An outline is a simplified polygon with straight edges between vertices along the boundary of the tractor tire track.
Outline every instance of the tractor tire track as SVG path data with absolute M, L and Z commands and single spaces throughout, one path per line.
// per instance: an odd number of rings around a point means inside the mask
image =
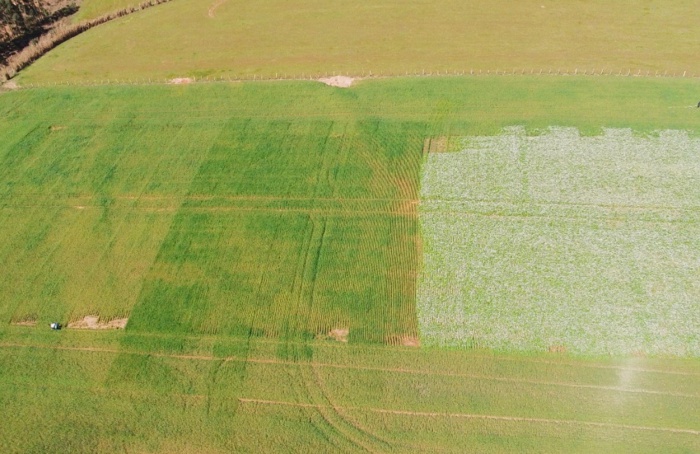
M 635 425 L 603 422 L 574 420 L 546 418 L 537 418 L 506 415 L 496 415 L 448 412 L 433 412 L 387 409 L 382 408 L 345 406 L 347 407 L 337 407 L 349 411 L 360 411 L 384 414 L 434 418 L 436 417 L 474 419 L 532 423 L 562 425 L 572 425 L 640 431 L 662 432 L 700 436 L 700 430 Z M 246 404 L 289 406 L 295 406 L 311 408 L 324 407 L 318 404 L 289 402 L 248 398 L 238 398 L 239 402 Z
M 260 358 L 220 357 L 205 355 L 183 355 L 152 352 L 125 351 L 121 350 L 89 347 L 72 347 L 17 344 L 0 344 L 0 348 L 40 348 L 69 351 L 105 353 L 116 354 L 130 354 L 186 360 L 241 362 L 259 364 L 281 365 L 299 367 L 305 366 L 336 369 L 395 373 L 441 377 L 449 377 L 509 383 L 517 383 L 541 386 L 566 387 L 571 388 L 665 396 L 695 399 L 700 399 L 700 394 L 693 394 L 611 386 L 514 378 L 464 373 L 431 371 L 405 368 L 394 368 L 313 362 L 301 362 L 285 360 Z M 666 373 L 662 371 L 630 368 L 628 369 L 611 367 L 611 369 L 648 373 Z M 669 372 L 669 374 L 688 376 L 698 376 L 698 374 L 678 372 Z

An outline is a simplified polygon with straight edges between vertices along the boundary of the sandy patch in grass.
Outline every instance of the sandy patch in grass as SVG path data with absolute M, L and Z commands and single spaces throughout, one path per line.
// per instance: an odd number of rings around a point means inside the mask
M 227 1 L 225 0 L 216 0 L 209 8 L 208 13 L 208 17 L 213 18 L 215 17 L 215 10 L 224 3 Z
M 330 86 L 342 88 L 347 88 L 351 86 L 356 79 L 350 77 L 344 76 L 335 76 L 328 78 L 322 78 L 317 80 Z
M 386 342 L 390 345 L 394 345 L 412 347 L 416 348 L 420 347 L 420 341 L 417 336 L 401 335 L 392 335 L 387 338 Z
M 349 330 L 348 328 L 335 328 L 328 333 L 328 337 L 336 341 L 341 342 L 347 343 L 348 342 Z
M 401 339 L 401 344 L 402 346 L 415 347 L 420 347 L 420 341 L 418 337 L 414 336 L 402 336 Z
M 195 81 L 191 78 L 174 78 L 169 81 L 170 84 L 189 84 L 194 82 Z
M 28 321 L 23 321 L 11 322 L 11 325 L 18 326 L 26 326 L 33 327 L 37 325 L 37 321 L 27 320 Z
M 127 318 L 116 319 L 105 322 L 99 322 L 99 316 L 89 315 L 82 319 L 68 324 L 66 328 L 77 329 L 124 329 L 128 321 Z
M 14 81 L 10 80 L 1 85 L 0 84 L 0 88 L 7 90 L 16 90 L 20 88 L 20 86 Z

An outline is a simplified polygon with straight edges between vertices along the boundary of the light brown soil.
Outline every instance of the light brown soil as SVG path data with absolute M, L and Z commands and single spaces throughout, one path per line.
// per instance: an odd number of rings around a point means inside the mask
M 11 325 L 20 326 L 28 326 L 32 327 L 37 325 L 37 321 L 19 321 L 15 322 L 11 322 Z
M 81 320 L 69 323 L 66 328 L 77 329 L 124 329 L 128 321 L 128 318 L 116 319 L 106 322 L 99 322 L 99 316 L 88 315 Z
M 553 345 L 549 347 L 548 350 L 551 353 L 566 353 L 567 351 L 566 347 L 562 345 Z
M 317 79 L 321 82 L 327 85 L 335 87 L 343 88 L 347 88 L 351 86 L 356 79 L 350 77 L 344 76 L 333 76 L 335 77 Z
M 419 348 L 420 346 L 420 342 L 419 338 L 415 336 L 403 335 L 396 335 L 390 336 L 387 340 L 387 344 L 392 345 L 396 345 Z
M 328 333 L 328 337 L 335 340 L 335 341 L 347 343 L 348 342 L 349 330 L 348 328 L 335 328 Z
M 16 90 L 20 88 L 18 84 L 16 82 L 12 81 L 8 81 L 1 85 L 0 84 L 0 88 L 7 90 Z
M 170 84 L 189 84 L 194 82 L 195 81 L 191 78 L 174 78 L 169 81 Z
M 401 345 L 405 346 L 414 347 L 420 347 L 420 341 L 418 337 L 412 336 L 403 336 Z

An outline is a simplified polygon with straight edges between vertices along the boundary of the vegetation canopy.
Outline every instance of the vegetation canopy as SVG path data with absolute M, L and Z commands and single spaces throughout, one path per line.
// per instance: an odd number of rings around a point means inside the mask
M 72 452 L 117 451 L 184 452 L 279 451 L 291 446 L 319 450 L 416 452 L 426 450 L 508 452 L 575 451 L 579 450 L 653 452 L 670 447 L 691 451 L 698 448 L 697 405 L 698 360 L 637 357 L 583 359 L 531 343 L 524 353 L 416 348 L 420 341 L 434 342 L 433 334 L 418 323 L 423 303 L 415 299 L 423 255 L 434 252 L 430 221 L 430 193 L 419 193 L 420 176 L 428 178 L 436 156 L 458 160 L 463 137 L 488 136 L 481 141 L 499 141 L 504 127 L 521 125 L 525 139 L 552 125 L 576 127 L 587 140 L 597 140 L 605 127 L 631 128 L 630 141 L 661 129 L 697 131 L 696 110 L 687 107 L 696 87 L 692 81 L 591 78 L 486 78 L 400 79 L 362 82 L 347 90 L 310 82 L 223 83 L 174 86 L 26 89 L 0 96 L 0 230 L 0 260 L 8 265 L 0 280 L 0 376 L 5 420 L 0 429 L 0 450 L 6 452 L 46 451 L 57 444 Z M 467 190 L 497 192 L 499 182 L 522 183 L 519 178 L 498 178 L 498 163 L 510 156 L 494 150 L 492 158 L 466 172 L 492 171 L 494 178 L 475 178 Z M 568 211 L 553 207 L 549 227 L 540 222 L 523 231 L 535 239 L 557 227 L 556 219 Z M 485 216 L 486 229 L 498 241 L 523 240 Z M 683 179 L 648 188 L 670 196 Z M 117 326 L 128 317 L 126 330 L 93 330 L 85 327 Z M 487 235 L 482 225 L 466 224 L 469 235 Z M 583 165 L 573 175 L 604 178 Z M 68 329 L 52 333 L 49 322 L 68 321 Z M 547 194 L 546 170 L 534 198 Z M 637 153 L 638 162 L 651 162 L 648 155 Z M 646 231 L 661 233 L 653 223 Z

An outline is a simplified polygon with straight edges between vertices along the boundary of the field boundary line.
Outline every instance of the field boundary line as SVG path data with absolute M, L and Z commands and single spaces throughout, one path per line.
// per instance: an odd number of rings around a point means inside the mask
M 384 372 L 442 377 L 465 378 L 479 380 L 509 383 L 519 383 L 540 386 L 549 386 L 629 393 L 667 396 L 700 399 L 700 395 L 683 393 L 611 386 L 562 382 L 504 377 L 454 372 L 435 372 L 416 369 L 379 367 L 380 366 L 363 366 L 315 362 L 298 362 L 275 359 L 257 358 L 245 358 L 232 356 L 224 357 L 217 357 L 209 355 L 200 355 L 172 354 L 153 352 L 124 351 L 115 349 L 106 349 L 91 347 L 76 347 L 50 346 L 42 347 L 34 345 L 10 344 L 0 344 L 0 348 L 14 347 L 40 348 L 67 351 L 122 354 L 148 356 L 186 360 L 213 361 L 234 362 L 302 367 Z M 643 370 L 627 369 L 631 370 L 644 372 Z
M 515 416 L 445 412 L 433 412 L 387 409 L 372 407 L 336 406 L 342 409 L 352 411 L 363 411 L 383 414 L 428 417 L 439 417 L 473 419 L 519 422 L 564 425 L 577 425 L 641 431 L 667 432 L 700 436 L 700 430 L 648 426 L 614 423 L 545 418 L 535 418 Z M 316 404 L 259 399 L 238 397 L 238 401 L 242 403 L 310 408 L 324 408 L 327 406 Z
M 573 363 L 569 361 L 551 361 L 543 359 L 520 358 L 507 356 L 487 355 L 470 355 L 471 358 L 488 359 L 495 359 L 500 361 L 521 362 L 561 366 L 626 371 L 700 377 L 700 372 L 691 372 L 620 366 L 614 365 L 579 363 Z M 128 351 L 109 349 L 102 349 L 98 347 L 72 347 L 32 344 L 0 343 L 0 348 L 7 347 L 20 347 L 91 351 L 98 352 L 102 351 L 106 352 L 125 353 L 148 355 L 180 356 L 184 359 L 223 359 L 222 357 L 166 354 L 150 352 Z M 397 346 L 379 345 L 368 344 L 364 345 L 358 344 L 349 345 L 345 344 L 332 344 L 315 344 L 324 348 L 339 349 L 346 349 L 350 348 L 359 349 L 388 350 L 397 351 Z M 263 339 L 255 342 L 275 345 L 292 343 L 300 345 L 308 345 L 304 342 L 284 341 L 272 339 Z M 169 338 L 174 336 L 150 333 L 138 334 L 150 337 Z M 400 349 L 401 353 L 419 353 L 421 349 L 411 348 Z M 236 341 L 246 343 L 246 339 L 236 339 Z M 200 338 L 196 336 L 183 336 L 187 338 Z
M 470 358 L 491 359 L 502 361 L 520 362 L 561 366 L 638 372 L 685 376 L 695 376 L 700 377 L 700 372 L 692 372 L 621 366 L 616 365 L 592 364 L 584 362 L 576 363 L 568 361 L 553 361 L 544 359 L 522 358 L 509 356 L 487 355 L 479 355 L 471 354 Z M 403 348 L 393 345 L 367 344 L 350 344 L 329 343 L 325 344 L 314 344 L 315 347 L 335 349 L 358 349 L 389 350 L 415 354 L 420 353 L 421 349 L 410 347 Z M 0 348 L 8 347 L 15 348 L 38 348 L 93 351 L 98 352 L 102 351 L 106 352 L 140 354 L 145 355 L 155 355 L 160 353 L 106 349 L 98 347 L 72 347 L 32 344 L 0 343 Z M 284 341 L 273 339 L 259 339 L 254 342 L 273 345 L 286 344 L 308 345 L 308 342 L 298 341 Z M 172 338 L 177 336 L 155 333 L 139 333 L 138 336 L 143 336 L 161 338 Z M 191 355 L 179 355 L 186 359 L 225 359 L 220 357 Z M 188 335 L 180 337 L 191 339 L 211 338 L 216 339 L 222 339 L 214 335 L 204 336 L 197 336 Z M 239 343 L 248 343 L 247 339 L 234 339 L 228 340 Z M 163 354 L 161 355 L 178 356 L 173 354 Z
M 343 75 L 359 81 L 366 80 L 381 80 L 403 78 L 455 78 L 534 77 L 538 78 L 551 77 L 589 78 L 593 77 L 647 79 L 695 79 L 700 78 L 700 73 L 686 71 L 655 71 L 638 69 L 636 72 L 631 70 L 605 70 L 586 72 L 568 69 L 542 69 L 537 71 L 521 69 L 507 70 L 488 70 L 484 69 L 428 71 L 382 71 L 378 74 L 372 71 L 349 71 Z M 198 84 L 255 82 L 283 82 L 310 81 L 320 83 L 319 79 L 330 77 L 338 72 L 318 71 L 313 73 L 291 74 L 278 72 L 274 74 L 261 74 L 253 73 L 198 77 L 189 77 L 188 85 Z M 134 78 L 121 76 L 122 78 L 117 77 L 90 81 L 31 83 L 24 85 L 17 85 L 17 89 L 43 88 L 61 86 L 82 86 L 86 87 L 107 86 L 146 85 L 173 85 L 173 78 L 157 78 L 142 76 Z M 171 0 L 151 0 L 165 2 Z M 14 78 L 15 74 L 7 80 Z
M 290 201 L 303 202 L 312 202 L 316 201 L 325 202 L 386 202 L 390 203 L 407 202 L 419 202 L 421 199 L 409 198 L 366 198 L 344 197 L 298 197 L 243 195 L 199 196 L 199 195 L 171 196 L 143 195 L 122 195 L 112 197 L 114 200 L 140 202 L 147 201 L 202 201 L 202 202 L 223 200 L 221 201 L 278 202 Z M 87 202 L 98 198 L 91 196 L 83 197 L 79 196 L 73 197 L 68 196 L 64 198 L 53 198 L 47 200 L 56 200 L 83 201 Z M 38 194 L 17 194 L 11 198 L 16 198 L 20 196 L 33 196 Z

